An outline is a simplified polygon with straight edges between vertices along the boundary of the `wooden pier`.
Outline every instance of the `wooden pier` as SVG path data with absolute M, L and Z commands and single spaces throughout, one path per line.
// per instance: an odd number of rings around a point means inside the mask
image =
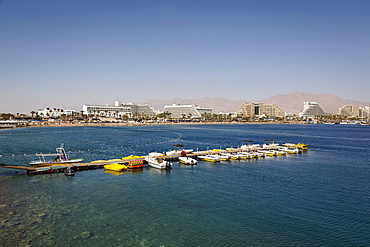
M 138 159 L 132 159 L 116 161 L 111 161 L 83 163 L 67 164 L 51 166 L 41 167 L 24 166 L 16 165 L 12 165 L 0 164 L 0 168 L 5 168 L 18 169 L 25 170 L 29 175 L 44 174 L 59 173 L 64 172 L 65 168 L 72 167 L 76 171 L 91 170 L 96 169 L 100 169 L 104 168 L 104 165 L 115 163 L 123 164 L 127 165 L 131 162 L 138 162 L 142 164 L 146 164 L 145 158 L 140 158 Z M 175 156 L 160 156 L 162 159 L 170 161 L 177 161 L 179 157 Z
M 144 158 L 135 158 L 137 159 L 117 160 L 102 160 L 101 162 L 97 161 L 93 161 L 89 163 L 83 163 L 67 164 L 51 166 L 39 167 L 26 166 L 12 165 L 0 164 L 0 168 L 5 168 L 18 169 L 25 170 L 29 174 L 47 174 L 64 172 L 65 168 L 72 167 L 74 171 L 80 171 L 87 170 L 100 169 L 104 168 L 104 165 L 115 163 L 123 164 L 125 165 L 129 165 L 129 163 L 134 163 L 147 164 Z M 199 155 L 215 154 L 219 154 L 221 152 L 225 152 L 232 153 L 242 151 L 237 148 L 234 149 L 230 147 L 227 151 L 225 150 L 214 151 L 210 150 L 193 153 L 187 153 L 186 156 L 197 159 Z M 157 157 L 167 161 L 178 161 L 180 156 L 176 155 L 172 155 L 162 156 L 157 156 Z M 260 148 L 256 149 L 252 148 L 247 151 L 257 151 L 264 150 L 264 148 Z

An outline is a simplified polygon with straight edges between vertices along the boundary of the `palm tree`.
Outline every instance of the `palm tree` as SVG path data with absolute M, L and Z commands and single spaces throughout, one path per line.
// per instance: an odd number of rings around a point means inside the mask
M 33 120 L 33 117 L 36 112 L 34 111 L 29 112 L 31 113 L 32 117 Z

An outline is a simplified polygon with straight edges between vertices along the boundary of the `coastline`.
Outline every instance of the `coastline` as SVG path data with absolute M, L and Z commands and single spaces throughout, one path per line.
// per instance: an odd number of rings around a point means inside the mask
M 110 126 L 134 126 L 157 125 L 213 125 L 217 124 L 228 125 L 232 125 L 255 124 L 307 124 L 307 122 L 296 121 L 292 122 L 235 122 L 228 122 L 208 121 L 206 122 L 121 122 L 115 123 L 111 122 L 97 123 L 60 123 L 54 123 L 46 122 L 38 124 L 33 124 L 35 123 L 14 127 L 17 128 L 42 127 L 78 127 L 76 126 L 84 127 L 93 126 L 97 127 Z

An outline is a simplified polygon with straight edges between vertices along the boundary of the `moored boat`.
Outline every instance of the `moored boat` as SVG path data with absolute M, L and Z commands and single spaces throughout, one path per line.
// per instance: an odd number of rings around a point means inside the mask
M 79 163 L 84 160 L 82 159 L 70 159 L 64 148 L 64 144 L 61 144 L 61 146 L 56 148 L 57 153 L 53 154 L 37 154 L 35 155 L 39 156 L 39 160 L 35 161 L 32 161 L 28 164 L 35 167 L 52 166 L 67 164 Z M 55 157 L 52 160 L 51 157 Z
M 199 158 L 199 159 L 203 161 L 214 162 L 220 162 L 220 158 L 215 156 L 209 155 L 201 155 L 197 157 Z
M 301 153 L 301 150 L 297 148 L 285 147 L 283 147 L 278 150 L 284 152 L 291 154 L 296 154 Z
M 220 161 L 226 161 L 230 160 L 230 157 L 226 155 L 220 154 L 211 154 L 208 156 L 219 158 Z
M 243 145 L 239 147 L 239 149 L 244 150 L 249 150 L 247 151 L 252 150 L 257 150 L 261 149 L 260 145 L 258 144 L 251 144 L 247 145 Z
M 180 155 L 189 153 L 193 152 L 193 149 L 178 149 L 180 150 L 176 150 L 168 151 L 167 150 L 166 155 L 170 156 L 171 155 Z
M 122 164 L 114 163 L 110 164 L 104 165 L 104 169 L 115 171 L 122 171 L 127 170 L 127 166 Z
M 282 144 L 283 146 L 293 148 L 298 148 L 303 150 L 307 150 L 308 149 L 308 145 L 303 143 L 293 144 L 295 143 L 286 143 Z
M 128 162 L 127 167 L 129 169 L 142 169 L 144 166 L 144 159 L 140 159 L 136 160 L 132 160 Z
M 151 157 L 149 156 L 145 158 L 145 160 L 148 164 L 150 166 L 154 168 L 161 169 L 168 169 L 166 170 L 172 169 L 172 163 L 161 158 L 155 157 Z
M 258 151 L 266 155 L 267 156 L 277 156 L 277 155 L 276 151 L 266 150 L 260 150 L 262 151 Z
M 190 157 L 180 157 L 178 158 L 180 163 L 182 164 L 189 165 L 195 165 L 197 164 L 197 160 L 194 159 Z
M 252 152 L 250 153 L 253 157 L 254 158 L 264 158 L 265 156 L 266 155 L 260 152 Z
M 120 159 L 124 160 L 139 159 L 145 158 L 145 156 L 130 155 L 128 156 L 123 157 Z
M 239 160 L 240 158 L 237 154 L 229 153 L 220 153 L 224 156 L 226 156 L 230 159 L 228 160 Z

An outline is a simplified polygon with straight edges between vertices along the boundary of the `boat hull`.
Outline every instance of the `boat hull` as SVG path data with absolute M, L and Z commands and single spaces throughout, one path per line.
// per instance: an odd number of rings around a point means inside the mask
M 199 159 L 203 161 L 212 162 L 220 162 L 220 159 L 219 158 L 206 155 L 204 156 L 198 156 Z
M 28 164 L 34 167 L 54 166 L 69 164 L 73 164 L 82 162 L 84 160 L 82 159 L 70 159 L 72 160 L 60 161 L 47 161 L 49 162 L 34 161 Z
M 127 170 L 127 166 L 122 164 L 114 163 L 112 164 L 110 164 L 104 165 L 104 169 L 114 171 L 122 171 Z
M 170 169 L 172 168 L 172 164 L 170 162 L 162 160 L 160 160 L 156 158 L 145 158 L 145 159 L 149 166 L 150 166 L 154 168 L 161 169 Z
M 194 159 L 189 157 L 179 157 L 179 161 L 181 164 L 188 165 L 196 165 L 197 163 L 198 162 Z

